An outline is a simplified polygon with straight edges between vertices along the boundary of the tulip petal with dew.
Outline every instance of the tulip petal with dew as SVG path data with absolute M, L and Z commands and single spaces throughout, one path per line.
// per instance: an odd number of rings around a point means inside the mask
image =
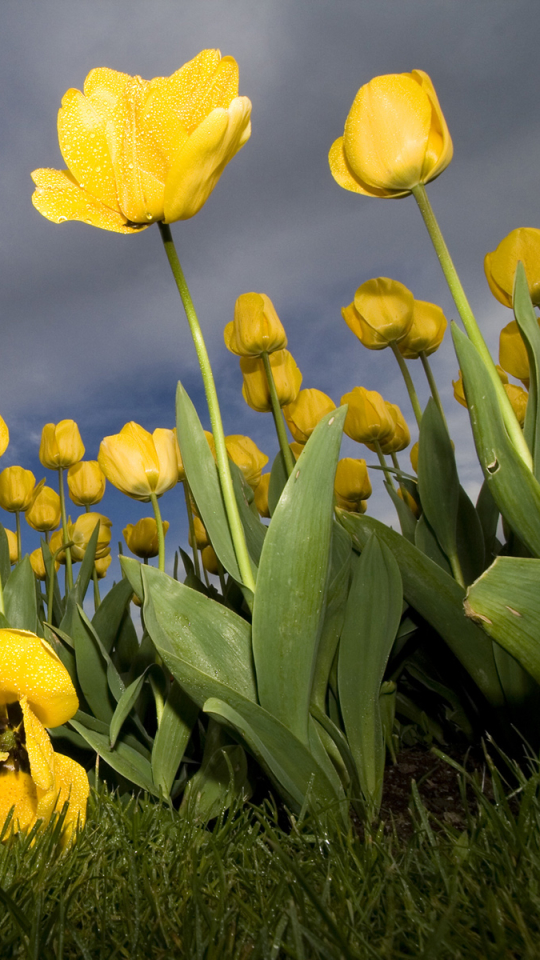
M 126 543 L 130 551 L 141 559 L 149 559 L 158 556 L 159 549 L 158 544 L 157 526 L 155 518 L 151 517 L 141 518 L 136 524 L 128 524 L 123 531 L 123 535 Z M 165 536 L 169 527 L 169 523 L 163 520 L 163 532 Z
M 80 461 L 84 455 L 85 451 L 77 424 L 72 420 L 63 420 L 57 424 L 49 423 L 43 427 L 39 453 L 39 459 L 44 467 L 55 470 L 68 468 Z
M 412 322 L 414 298 L 410 290 L 400 283 L 385 277 L 379 277 L 366 282 L 357 289 L 353 303 L 342 309 L 343 318 L 349 327 L 367 349 L 379 350 L 385 348 L 393 341 L 398 342 L 406 336 Z
M 251 438 L 241 435 L 230 435 L 225 437 L 225 442 L 228 455 L 233 462 L 239 467 L 247 483 L 254 489 L 260 481 L 262 469 L 268 462 L 268 456 L 263 453 L 257 446 Z
M 0 474 L 0 506 L 8 512 L 21 512 L 28 509 L 36 493 L 35 478 L 32 472 L 19 466 L 11 466 L 4 469 Z
M 106 484 L 106 480 L 98 461 L 80 461 L 68 469 L 67 480 L 70 498 L 76 506 L 90 506 L 95 505 L 101 501 L 104 495 Z
M 394 434 L 395 422 L 393 417 L 381 395 L 376 391 L 370 391 L 362 387 L 355 387 L 352 391 L 341 397 L 341 405 L 348 404 L 348 410 L 344 425 L 344 432 L 353 440 L 363 443 L 383 442 Z
M 78 709 L 78 699 L 68 672 L 52 648 L 46 641 L 27 631 L 6 628 L 0 630 L 0 704 L 8 704 L 20 701 L 25 696 L 32 711 L 45 727 L 57 727 L 68 721 Z
M 84 92 L 71 88 L 64 96 L 58 118 L 59 145 L 68 170 L 39 169 L 32 174 L 36 187 L 32 200 L 36 208 L 54 223 L 77 220 L 118 233 L 135 233 L 157 221 L 168 223 L 192 217 L 200 210 L 216 185 L 226 165 L 249 139 L 251 104 L 247 97 L 238 97 L 238 66 L 232 57 L 222 57 L 218 50 L 204 50 L 169 77 L 157 77 L 150 81 L 103 67 L 92 70 L 85 79 Z
M 253 409 L 259 412 L 268 412 L 272 410 L 271 398 L 264 366 L 263 359 L 258 357 L 240 357 L 240 366 L 243 377 L 242 395 L 247 404 Z M 302 375 L 292 355 L 285 349 L 269 354 L 269 361 L 280 407 L 296 401 L 302 382 Z
M 61 507 L 60 498 L 56 491 L 49 487 L 45 486 L 34 497 L 30 505 L 26 511 L 25 516 L 28 523 L 34 530 L 41 532 L 48 532 L 54 530 L 59 526 L 61 519 Z
M 330 397 L 318 389 L 311 388 L 301 390 L 294 402 L 285 406 L 283 412 L 287 424 L 292 435 L 297 442 L 305 444 L 322 418 L 336 408 L 335 404 Z
M 414 299 L 412 323 L 404 338 L 397 343 L 398 350 L 405 359 L 417 359 L 421 352 L 428 356 L 437 350 L 442 342 L 447 325 L 447 321 L 440 307 L 431 303 Z
M 107 437 L 101 442 L 98 457 L 99 464 L 105 476 L 114 486 L 133 499 L 148 502 L 153 494 L 159 497 L 178 483 L 177 445 L 176 436 L 172 430 L 157 428 L 152 435 L 136 423 L 130 422 L 123 427 L 119 434 Z
M 519 228 L 510 232 L 499 244 L 495 250 L 486 254 L 484 261 L 484 268 L 487 280 L 491 291 L 497 300 L 505 306 L 512 308 L 514 279 L 518 262 L 522 260 L 525 270 L 530 294 L 533 304 L 540 307 L 540 229 L 534 228 Z
M 234 319 L 226 325 L 224 332 L 225 345 L 231 352 L 244 357 L 259 356 L 264 352 L 271 353 L 275 351 L 284 349 L 287 345 L 287 336 L 273 304 L 269 297 L 265 294 L 251 292 L 240 295 L 236 300 L 234 312 Z
M 453 152 L 452 141 L 431 80 L 427 74 L 419 69 L 409 73 L 393 74 L 376 77 L 358 91 L 346 121 L 344 135 L 333 143 L 329 156 L 330 169 L 336 181 L 344 188 L 357 193 L 377 197 L 396 198 L 408 195 L 416 185 L 434 180 L 450 163 Z

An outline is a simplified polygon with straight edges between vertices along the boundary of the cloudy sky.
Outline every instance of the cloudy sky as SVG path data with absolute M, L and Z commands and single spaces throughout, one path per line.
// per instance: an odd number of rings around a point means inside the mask
M 339 134 L 357 89 L 376 75 L 422 69 L 431 74 L 454 141 L 454 160 L 428 191 L 464 285 L 488 342 L 496 353 L 499 329 L 512 318 L 489 294 L 482 259 L 513 227 L 540 226 L 540 115 L 538 109 L 538 0 L 229 0 L 50 0 L 43 4 L 2 0 L 0 19 L 3 47 L 0 61 L 2 137 L 0 268 L 3 312 L 0 363 L 0 409 L 13 438 L 1 466 L 17 463 L 45 476 L 37 455 L 42 424 L 73 417 L 80 427 L 89 460 L 96 457 L 101 437 L 117 432 L 131 419 L 150 429 L 174 425 L 174 392 L 180 378 L 209 425 L 193 348 L 156 226 L 134 236 L 118 235 L 77 223 L 53 225 L 32 207 L 30 171 L 38 167 L 62 167 L 55 118 L 64 91 L 81 86 L 92 67 L 105 66 L 147 78 L 170 74 L 206 46 L 236 57 L 240 67 L 240 93 L 252 99 L 252 138 L 227 169 L 203 210 L 193 219 L 173 226 L 174 237 L 206 337 L 217 380 L 226 432 L 248 434 L 272 458 L 276 450 L 271 417 L 250 411 L 242 399 L 238 361 L 224 348 L 222 332 L 239 294 L 253 289 L 270 295 L 287 330 L 290 348 L 304 375 L 304 387 L 319 387 L 336 401 L 357 384 L 378 390 L 389 400 L 399 403 L 412 425 L 412 413 L 392 355 L 366 351 L 343 323 L 341 310 L 364 280 L 385 275 L 405 283 L 417 298 L 439 303 L 450 320 L 456 314 L 413 198 L 385 201 L 360 197 L 339 188 L 330 175 L 326 154 Z M 474 493 L 479 482 L 466 415 L 450 396 L 457 366 L 449 338 L 432 361 L 449 416 L 465 486 Z M 113 541 L 120 539 L 123 525 L 149 513 L 148 506 L 131 501 L 109 487 L 101 509 L 114 520 Z M 171 521 L 169 548 L 185 541 L 180 490 L 162 499 L 163 516 Z M 370 512 L 395 523 L 383 495 L 374 495 Z M 414 370 L 422 400 L 428 399 L 420 369 Z M 360 457 L 367 452 L 348 441 L 343 450 Z M 27 527 L 24 544 L 31 550 L 39 544 Z

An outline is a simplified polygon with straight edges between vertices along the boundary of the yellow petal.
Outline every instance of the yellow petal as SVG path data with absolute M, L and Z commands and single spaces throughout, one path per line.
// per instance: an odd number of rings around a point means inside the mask
M 228 107 L 230 103 L 237 95 L 238 77 L 236 72 L 236 86 L 226 79 L 224 94 L 230 94 L 225 103 L 223 97 L 219 98 L 219 94 L 212 106 L 204 111 L 202 106 L 213 86 L 220 62 L 220 54 L 218 50 L 209 49 L 202 51 L 194 58 L 169 77 L 156 79 L 152 81 L 161 101 L 170 105 L 188 133 L 192 133 L 214 107 Z M 230 58 L 224 58 L 227 62 L 225 77 L 230 71 L 230 63 L 236 63 Z
M 54 727 L 61 725 L 71 718 L 78 709 L 78 700 L 68 672 L 51 647 L 42 639 L 27 631 L 6 628 L 0 630 L 0 704 L 13 703 L 25 696 L 33 712 L 45 726 Z
M 176 434 L 170 429 L 158 428 L 152 434 L 153 439 L 159 463 L 159 478 L 154 491 L 157 496 L 161 496 L 166 491 L 173 488 L 178 482 L 178 465 L 176 453 L 176 445 L 177 447 Z
M 123 115 L 115 130 L 116 143 L 114 164 L 120 207 L 125 217 L 131 222 L 148 223 L 158 219 L 163 219 L 163 198 L 165 178 L 167 169 L 161 152 L 152 139 L 145 136 L 140 123 L 150 85 L 148 82 L 137 76 L 131 78 L 125 89 L 122 104 Z
M 0 419 L 0 456 L 2 456 L 8 446 L 9 442 L 9 431 L 7 426 L 5 422 L 1 416 Z
M 50 791 L 54 786 L 54 776 L 53 761 L 54 751 L 47 731 L 29 706 L 27 698 L 23 696 L 20 701 L 24 721 L 25 745 L 30 765 L 30 770 L 32 778 L 37 787 L 44 791 Z
M 127 84 L 132 79 L 130 75 L 109 68 L 101 67 L 93 69 L 87 76 L 84 85 L 84 95 L 91 103 L 98 115 L 105 124 L 113 124 L 117 121 L 119 102 L 124 93 Z M 113 147 L 113 141 L 109 141 L 109 146 Z
M 80 221 L 107 230 L 120 233 L 134 233 L 144 229 L 146 225 L 129 226 L 121 214 L 101 203 L 80 187 L 68 170 L 62 171 L 49 168 L 42 168 L 32 172 L 32 178 L 37 187 L 32 196 L 32 203 L 43 216 L 56 223 L 60 223 L 70 220 Z
M 83 767 L 71 758 L 55 753 L 54 758 L 54 764 L 55 782 L 57 794 L 56 808 L 60 812 L 66 800 L 69 804 L 64 823 L 64 830 L 62 836 L 62 845 L 65 846 L 70 840 L 74 830 L 78 825 L 81 829 L 85 825 L 87 803 L 89 792 L 89 783 L 87 774 Z
M 152 436 L 138 424 L 131 422 L 124 426 L 119 434 L 104 438 L 100 446 L 98 462 L 107 479 L 123 492 L 135 499 L 148 501 L 159 480 L 159 462 Z
M 15 807 L 12 821 L 13 831 L 23 830 L 32 826 L 36 819 L 37 799 L 36 788 L 31 775 L 21 770 L 13 770 L 2 767 L 0 771 L 0 829 L 2 828 L 11 808 Z
M 428 182 L 436 178 L 449 164 L 453 156 L 453 146 L 450 134 L 433 84 L 428 74 L 421 70 L 412 70 L 411 77 L 417 81 L 428 96 L 432 106 L 432 119 L 431 126 L 422 173 L 422 182 Z
M 329 162 L 331 173 L 338 184 L 342 187 L 349 190 L 363 195 L 387 198 L 393 198 L 406 196 L 409 191 L 398 192 L 381 189 L 365 184 L 353 173 L 348 164 L 343 148 L 343 137 L 339 137 L 333 144 L 329 152 Z
M 167 178 L 164 201 L 165 219 L 167 223 L 190 218 L 199 211 L 214 188 L 226 165 L 250 137 L 250 123 L 251 103 L 248 98 L 242 97 L 234 100 L 228 110 L 214 109 L 188 139 L 177 155 Z
M 70 172 L 81 187 L 107 206 L 119 212 L 115 175 L 106 134 L 105 124 L 93 105 L 81 92 L 75 89 L 69 89 L 64 96 L 58 116 L 58 131 L 60 150 Z

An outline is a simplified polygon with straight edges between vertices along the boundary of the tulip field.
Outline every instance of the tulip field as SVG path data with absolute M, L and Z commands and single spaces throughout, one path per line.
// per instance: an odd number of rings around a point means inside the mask
M 51 476 L 40 482 L 21 465 L 0 472 L 0 888 L 10 927 L 10 957 L 21 935 L 31 957 L 120 956 L 156 955 L 262 957 L 462 956 L 465 942 L 477 957 L 535 956 L 526 914 L 510 902 L 494 907 L 472 866 L 489 861 L 493 884 L 504 882 L 506 849 L 534 908 L 540 859 L 537 849 L 522 878 L 525 831 L 538 831 L 536 759 L 540 750 L 540 368 L 540 229 L 523 227 L 495 240 L 483 266 L 492 295 L 512 313 L 493 358 L 467 298 L 427 193 L 453 159 L 452 139 L 431 78 L 421 70 L 375 77 L 358 89 L 340 137 L 328 146 L 329 175 L 359 206 L 375 198 L 415 200 L 455 304 L 458 319 L 450 324 L 439 305 L 417 299 L 402 282 L 377 276 L 344 293 L 342 314 L 353 347 L 393 354 L 410 402 L 406 411 L 360 383 L 335 403 L 324 391 L 306 387 L 269 293 L 245 291 L 231 304 L 222 333 L 227 351 L 238 357 L 244 402 L 275 423 L 275 446 L 271 460 L 250 437 L 223 433 L 219 371 L 214 372 L 195 304 L 175 246 L 172 225 L 197 215 L 250 135 L 251 101 L 240 94 L 236 59 L 205 49 L 170 76 L 144 80 L 100 66 L 64 95 L 58 117 L 58 142 L 66 168 L 34 170 L 33 207 L 55 225 L 71 221 L 124 235 L 123 244 L 154 225 L 157 258 L 162 247 L 197 354 L 212 431 L 206 431 L 179 374 L 174 427 L 148 431 L 134 420 L 101 441 L 96 460 L 87 459 L 79 427 L 72 419 L 43 425 L 38 459 Z M 460 828 L 433 826 L 414 781 L 411 786 L 415 834 L 408 848 L 392 829 L 383 802 L 389 768 L 411 743 L 429 749 L 459 770 L 466 813 Z M 445 338 L 452 338 L 459 369 L 453 396 L 468 412 L 483 484 L 475 503 L 461 484 L 456 460 L 461 437 L 452 435 L 430 360 Z M 148 506 L 149 516 L 127 525 L 117 550 L 106 505 L 109 486 Z M 161 516 L 160 499 L 174 489 L 186 508 L 188 543 Z M 27 923 L 18 904 L 30 897 L 32 870 L 33 863 L 49 905 Z M 484 750 L 490 795 L 460 762 L 467 752 Z M 387 496 L 394 520 L 384 524 L 369 507 L 375 487 Z M 35 549 L 23 556 L 21 523 L 35 531 Z M 9 447 L 9 426 L 0 417 L 0 455 Z M 108 890 L 102 920 L 95 919 L 101 883 Z M 122 577 L 114 583 L 108 567 L 118 553 Z M 469 906 L 456 926 L 451 916 L 460 899 Z M 340 457 L 344 434 L 359 455 Z M 369 906 L 359 899 L 361 889 L 378 891 Z M 422 904 L 428 896 L 436 906 L 428 923 Z M 113 917 L 133 917 L 128 935 Z M 166 906 L 182 890 L 182 910 Z M 147 858 L 141 838 L 146 830 L 153 856 Z M 261 869 L 272 895 L 258 886 Z M 75 891 L 94 877 L 82 898 Z

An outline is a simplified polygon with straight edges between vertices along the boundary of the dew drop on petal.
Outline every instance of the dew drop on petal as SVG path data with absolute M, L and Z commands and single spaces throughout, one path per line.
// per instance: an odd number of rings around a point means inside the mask
M 68 218 L 65 216 L 59 216 L 58 218 L 58 222 L 63 222 L 67 221 Z

